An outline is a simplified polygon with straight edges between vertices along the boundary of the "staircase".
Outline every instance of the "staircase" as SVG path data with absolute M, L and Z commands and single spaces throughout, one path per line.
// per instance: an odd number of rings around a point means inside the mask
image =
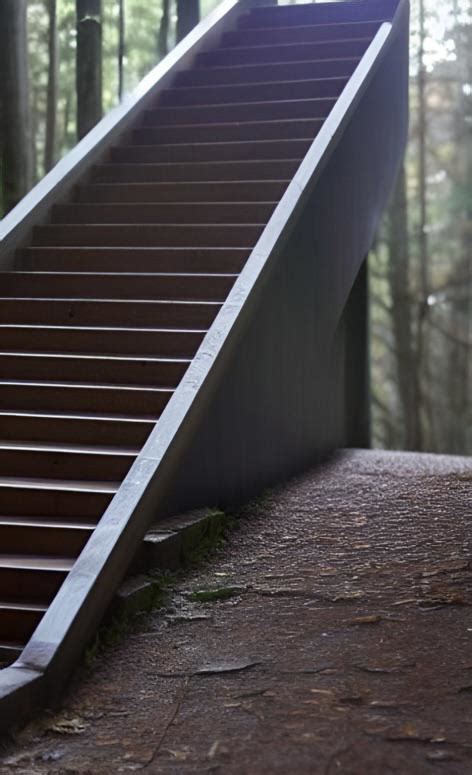
M 382 25 L 391 21 L 398 3 L 363 1 L 293 6 L 258 6 L 235 13 L 210 46 L 203 40 L 189 67 L 177 67 L 170 84 L 159 90 L 127 131 L 82 177 L 70 193 L 51 206 L 47 221 L 39 219 L 0 276 L 0 659 L 4 667 L 18 658 L 16 669 L 31 668 L 34 660 L 19 657 L 111 502 L 182 379 L 313 142 Z M 136 540 L 127 553 L 131 561 Z

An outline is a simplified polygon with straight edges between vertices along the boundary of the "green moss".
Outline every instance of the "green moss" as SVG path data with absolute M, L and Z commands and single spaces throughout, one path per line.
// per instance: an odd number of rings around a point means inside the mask
M 241 593 L 241 588 L 235 587 L 222 587 L 218 588 L 203 590 L 198 590 L 191 593 L 187 598 L 193 602 L 198 602 L 203 603 L 229 599 Z

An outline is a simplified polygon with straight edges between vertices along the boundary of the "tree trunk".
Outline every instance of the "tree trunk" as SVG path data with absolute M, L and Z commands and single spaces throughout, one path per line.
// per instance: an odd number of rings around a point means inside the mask
M 92 129 L 102 116 L 102 36 L 101 13 L 101 0 L 76 0 L 77 34 L 76 65 L 77 111 L 77 135 L 79 140 Z
M 181 40 L 199 23 L 200 17 L 200 4 L 199 0 L 177 0 L 177 43 Z
M 124 0 L 119 0 L 119 27 L 118 50 L 118 95 L 120 102 L 122 98 L 124 87 L 124 67 L 125 45 L 125 25 L 124 4 Z
M 3 190 L 2 194 L 3 208 L 5 213 L 15 206 L 31 187 L 32 173 L 31 134 L 29 102 L 29 89 L 26 20 L 26 0 L 1 0 L 0 5 L 0 142 L 0 164 Z
M 421 449 L 428 449 L 433 452 L 434 440 L 434 422 L 429 392 L 431 384 L 429 377 L 429 354 L 427 344 L 426 328 L 428 321 L 428 300 L 430 289 L 427 228 L 426 153 L 426 70 L 424 62 L 424 46 L 426 34 L 425 27 L 425 13 L 424 0 L 419 0 L 419 38 L 418 61 L 417 89 L 418 109 L 418 166 L 417 170 L 418 180 L 419 219 L 418 228 L 419 268 L 419 297 L 417 307 L 417 329 L 416 350 L 418 366 L 424 387 L 421 393 L 422 399 L 422 404 L 428 419 L 429 440 L 425 447 L 423 438 Z
M 49 59 L 47 93 L 46 124 L 45 155 L 44 160 L 45 171 L 47 172 L 54 166 L 56 158 L 57 87 L 58 59 L 57 24 L 57 5 L 56 0 L 47 0 L 47 6 L 49 17 L 48 47 Z
M 168 53 L 169 50 L 168 45 L 168 41 L 170 22 L 170 0 L 162 0 L 162 14 L 159 28 L 158 39 L 158 54 L 160 58 L 164 58 Z
M 417 450 L 422 448 L 422 434 L 420 414 L 420 388 L 418 367 L 414 345 L 409 282 L 410 260 L 408 238 L 408 223 L 405 169 L 402 165 L 389 211 L 388 231 L 389 263 L 389 273 L 388 277 L 391 297 L 392 322 L 395 345 L 395 354 L 398 390 L 402 409 L 404 429 L 402 448 L 409 450 Z
M 458 234 L 459 257 L 450 273 L 451 283 L 463 289 L 451 300 L 447 326 L 450 335 L 448 356 L 447 383 L 450 411 L 448 419 L 448 443 L 447 452 L 465 455 L 471 453 L 472 436 L 471 429 L 472 410 L 471 387 L 472 306 L 471 302 L 472 286 L 472 261 L 471 252 L 472 230 L 472 205 L 470 193 L 472 189 L 472 128 L 467 120 L 472 104 L 471 96 L 463 90 L 463 84 L 469 84 L 472 77 L 472 57 L 468 36 L 460 19 L 460 6 L 456 1 L 453 7 L 455 19 L 454 38 L 458 61 L 457 106 L 454 124 L 455 173 L 453 183 L 460 206 L 455 214 L 455 228 Z

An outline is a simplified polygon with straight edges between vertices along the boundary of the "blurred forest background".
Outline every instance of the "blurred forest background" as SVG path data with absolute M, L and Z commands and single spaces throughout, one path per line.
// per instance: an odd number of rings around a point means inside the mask
M 464 454 L 472 452 L 472 0 L 412 0 L 410 90 L 411 118 L 409 147 L 390 207 L 370 258 L 373 443 L 381 447 Z M 4 87 L 0 105 L 5 127 L 11 100 L 18 100 L 23 111 L 22 127 L 9 123 L 11 133 L 16 131 L 18 139 L 11 173 L 15 181 L 7 180 L 5 158 L 1 156 L 0 216 L 69 150 L 102 113 L 115 106 L 197 21 L 219 3 L 215 0 L 0 0 L 0 72 L 7 42 L 11 44 L 12 36 L 24 40 L 24 52 L 19 45 L 18 66 L 24 68 L 24 93 L 10 95 Z M 8 3 L 17 9 L 17 23 L 14 30 L 2 23 L 2 11 Z M 85 35 L 81 61 L 76 68 L 80 24 L 94 24 Z M 95 51 L 100 50 L 101 68 L 90 68 Z M 28 137 L 23 148 L 19 134 Z

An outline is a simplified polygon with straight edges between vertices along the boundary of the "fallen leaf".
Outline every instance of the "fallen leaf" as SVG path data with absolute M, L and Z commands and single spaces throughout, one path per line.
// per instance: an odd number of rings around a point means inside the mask
M 409 599 L 404 599 L 397 601 L 394 602 L 390 605 L 395 606 L 400 606 L 412 603 L 416 603 L 417 602 L 416 598 L 407 598 Z
M 368 673 L 391 674 L 401 672 L 406 669 L 411 668 L 416 666 L 416 662 L 404 662 L 406 663 L 401 663 L 386 665 L 371 665 L 367 664 L 363 665 L 361 664 L 353 665 L 358 669 Z
M 178 761 L 185 761 L 190 755 L 189 751 L 183 750 L 164 749 L 171 755 L 172 757 Z
M 209 663 L 196 670 L 193 674 L 198 675 L 209 675 L 226 673 L 239 672 L 250 669 L 262 663 L 260 660 L 255 660 L 241 659 L 239 660 L 226 660 Z
M 65 734 L 70 735 L 83 734 L 88 729 L 89 725 L 84 719 L 78 716 L 67 716 L 59 716 L 53 719 L 52 723 L 48 725 L 48 730 L 60 734 Z

